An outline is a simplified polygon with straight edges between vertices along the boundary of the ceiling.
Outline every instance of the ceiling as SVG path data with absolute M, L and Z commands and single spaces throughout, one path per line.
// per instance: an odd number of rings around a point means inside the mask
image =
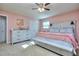
M 79 4 L 77 3 L 52 3 L 47 6 L 50 10 L 50 11 L 39 12 L 38 10 L 32 10 L 32 8 L 34 8 L 38 7 L 36 4 L 32 3 L 0 3 L 0 10 L 2 10 L 14 13 L 20 14 L 26 16 L 34 17 L 35 19 L 39 19 L 46 18 L 46 17 L 58 15 L 64 13 L 78 9 L 79 9 Z

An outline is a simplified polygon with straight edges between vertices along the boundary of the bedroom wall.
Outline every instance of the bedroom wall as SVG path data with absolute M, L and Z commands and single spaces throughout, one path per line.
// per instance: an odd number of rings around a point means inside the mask
M 30 24 L 29 28 L 30 26 L 30 31 L 31 37 L 35 37 L 38 32 L 39 28 L 39 21 L 35 19 L 36 20 L 30 20 Z
M 8 38 L 7 44 L 8 42 L 9 44 L 11 39 L 10 38 L 11 34 L 10 36 L 10 30 L 17 27 L 16 26 L 15 23 L 16 25 L 16 19 L 24 19 L 24 26 L 22 27 L 27 28 L 28 28 L 29 24 L 29 20 L 32 18 L 29 17 L 16 14 L 4 11 L 0 11 L 0 15 L 7 16 L 9 18 L 7 20 L 8 24 L 8 28 L 7 26 L 8 34 L 7 32 Z
M 77 34 L 76 36 L 79 43 L 79 10 L 76 10 L 74 11 L 62 14 L 56 16 L 52 16 L 47 18 L 42 19 L 38 22 L 40 22 L 39 26 L 40 24 L 40 28 L 39 31 L 44 31 L 44 29 L 42 27 L 42 22 L 46 20 L 47 20 L 51 23 L 58 23 L 56 24 L 61 23 L 63 23 L 68 21 L 75 20 L 76 22 L 76 33 L 77 31 L 76 35 Z

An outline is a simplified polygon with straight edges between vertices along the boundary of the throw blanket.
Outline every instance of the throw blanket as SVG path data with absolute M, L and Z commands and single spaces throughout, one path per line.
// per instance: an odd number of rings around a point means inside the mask
M 76 50 L 78 48 L 78 44 L 75 39 L 73 35 L 71 34 L 66 33 L 68 34 L 59 33 L 55 33 L 45 32 L 39 32 L 38 35 L 41 36 L 46 37 L 51 39 L 62 40 L 68 42 L 70 42 Z

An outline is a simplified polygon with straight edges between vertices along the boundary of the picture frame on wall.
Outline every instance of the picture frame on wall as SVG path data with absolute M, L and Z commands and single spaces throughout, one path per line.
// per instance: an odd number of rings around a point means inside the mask
M 17 19 L 16 22 L 16 26 L 18 29 L 22 29 L 24 26 L 24 19 Z

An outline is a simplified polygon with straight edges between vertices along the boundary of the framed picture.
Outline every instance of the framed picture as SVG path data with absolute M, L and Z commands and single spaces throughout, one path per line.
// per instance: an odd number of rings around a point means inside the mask
M 16 22 L 16 27 L 20 28 L 18 29 L 23 28 L 24 24 L 24 19 L 17 19 Z

